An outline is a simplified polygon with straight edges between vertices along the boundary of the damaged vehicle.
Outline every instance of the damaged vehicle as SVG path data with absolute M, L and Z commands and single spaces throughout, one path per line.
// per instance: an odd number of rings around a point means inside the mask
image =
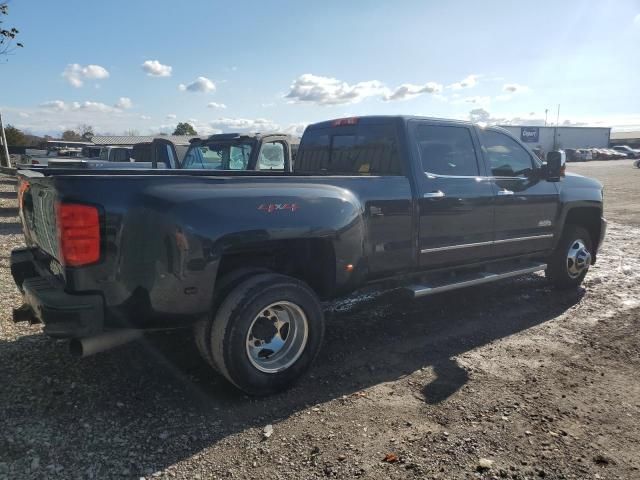
M 498 126 L 483 128 L 467 122 L 407 116 L 374 116 L 337 119 L 307 126 L 291 172 L 286 171 L 292 156 L 283 142 L 268 152 L 237 137 L 202 141 L 191 145 L 182 169 L 130 170 L 93 170 L 50 168 L 18 172 L 19 208 L 27 246 L 11 253 L 11 271 L 25 303 L 13 312 L 15 321 L 43 322 L 45 334 L 71 340 L 71 352 L 82 357 L 131 341 L 149 330 L 192 328 L 196 346 L 207 363 L 240 389 L 252 395 L 267 395 L 287 388 L 310 367 L 322 344 L 325 325 L 321 302 L 385 280 L 413 298 L 544 271 L 551 284 L 562 289 L 579 287 L 594 262 L 605 234 L 602 185 L 595 180 L 564 172 L 561 153 L 551 151 L 543 163 L 526 145 Z

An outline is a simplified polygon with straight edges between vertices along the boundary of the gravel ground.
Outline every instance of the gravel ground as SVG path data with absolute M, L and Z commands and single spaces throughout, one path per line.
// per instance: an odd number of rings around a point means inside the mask
M 188 335 L 159 335 L 81 361 L 68 357 L 66 343 L 42 336 L 40 326 L 13 325 L 9 312 L 21 302 L 8 271 L 9 250 L 22 244 L 12 184 L 0 178 L 0 366 L 0 479 L 36 478 L 83 479 L 111 478 L 262 479 L 352 478 L 389 479 L 513 478 L 639 479 L 640 351 L 638 339 L 640 250 L 639 221 L 626 221 L 632 198 L 638 206 L 640 171 L 622 163 L 593 162 L 568 168 L 603 179 L 607 187 L 607 211 L 612 221 L 603 251 L 580 292 L 553 292 L 541 275 L 533 275 L 406 303 L 396 292 L 368 292 L 327 306 L 328 328 L 325 345 L 311 373 L 289 392 L 264 399 L 252 399 L 240 394 L 202 364 Z

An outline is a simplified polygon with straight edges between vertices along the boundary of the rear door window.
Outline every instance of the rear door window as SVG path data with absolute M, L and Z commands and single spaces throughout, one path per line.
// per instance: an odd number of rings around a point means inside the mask
M 305 132 L 296 155 L 295 168 L 296 173 L 306 173 L 322 175 L 401 175 L 402 171 L 396 131 L 394 124 L 369 124 L 332 127 L 308 128 Z
M 411 129 L 414 143 L 418 153 L 424 172 L 438 175 L 453 176 L 479 176 L 479 169 L 470 129 L 463 126 L 452 126 L 434 125 L 421 122 L 412 122 Z

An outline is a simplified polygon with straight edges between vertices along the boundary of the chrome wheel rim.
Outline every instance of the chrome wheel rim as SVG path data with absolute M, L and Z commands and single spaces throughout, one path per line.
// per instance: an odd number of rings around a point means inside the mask
M 570 246 L 567 255 L 567 267 L 568 275 L 572 278 L 578 278 L 582 273 L 588 269 L 591 263 L 591 255 L 586 246 L 585 242 L 581 239 L 576 239 Z
M 308 322 L 304 311 L 296 304 L 285 301 L 280 301 L 263 308 L 254 319 L 249 328 L 246 339 L 246 350 L 248 358 L 252 365 L 261 372 L 270 373 L 276 373 L 288 368 L 296 362 L 306 348 L 308 333 Z

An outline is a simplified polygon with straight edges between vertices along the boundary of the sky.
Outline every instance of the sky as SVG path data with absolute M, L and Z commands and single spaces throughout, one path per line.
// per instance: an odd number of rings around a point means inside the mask
M 560 104 L 559 124 L 612 127 L 616 130 L 640 129 L 640 0 L 599 1 L 589 0 L 518 2 L 492 1 L 363 0 L 310 2 L 277 0 L 220 2 L 211 0 L 149 1 L 10 0 L 10 10 L 4 26 L 17 26 L 23 47 L 0 59 L 0 109 L 4 122 L 35 134 L 56 134 L 84 123 L 93 126 L 97 134 L 170 133 L 178 122 L 191 122 L 200 134 L 234 131 L 280 130 L 300 134 L 306 124 L 327 119 L 370 114 L 405 114 L 464 119 L 488 123 L 538 125 L 555 122 Z

